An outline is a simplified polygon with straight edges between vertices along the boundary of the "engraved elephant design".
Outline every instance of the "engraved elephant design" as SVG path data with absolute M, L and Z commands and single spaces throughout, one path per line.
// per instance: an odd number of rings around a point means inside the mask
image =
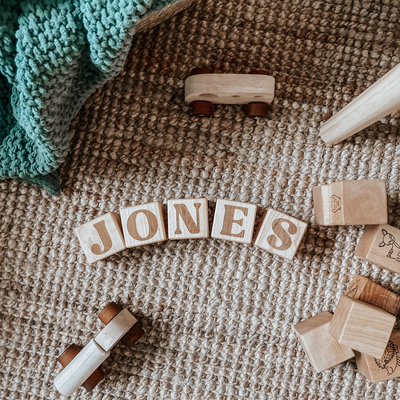
M 379 243 L 379 247 L 382 247 L 389 246 L 390 248 L 386 257 L 396 260 L 398 262 L 400 262 L 400 250 L 393 256 L 394 249 L 400 249 L 400 246 L 396 241 L 396 238 L 390 233 L 389 233 L 384 229 L 382 229 L 382 233 L 383 237 L 381 242 Z

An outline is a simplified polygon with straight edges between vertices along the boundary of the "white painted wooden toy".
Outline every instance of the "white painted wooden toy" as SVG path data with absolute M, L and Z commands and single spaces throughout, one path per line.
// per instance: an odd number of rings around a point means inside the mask
M 193 115 L 202 116 L 212 116 L 213 112 L 212 104 L 246 104 L 246 116 L 251 117 L 266 117 L 269 110 L 269 104 L 274 100 L 275 79 L 269 75 L 269 71 L 259 70 L 253 70 L 246 74 L 218 74 L 207 68 L 194 68 L 191 72 L 191 76 L 185 80 L 185 101 L 190 103 Z
M 66 396 L 71 396 L 81 385 L 89 392 L 104 378 L 104 374 L 99 367 L 110 355 L 110 351 L 120 340 L 124 344 L 130 347 L 134 345 L 143 336 L 144 332 L 134 316 L 126 309 L 121 309 L 117 304 L 112 302 L 103 309 L 99 315 L 99 319 L 106 324 L 105 328 L 81 350 L 80 347 L 74 344 L 67 348 L 60 356 L 57 360 L 65 367 L 56 378 L 54 382 L 56 389 L 62 394 Z

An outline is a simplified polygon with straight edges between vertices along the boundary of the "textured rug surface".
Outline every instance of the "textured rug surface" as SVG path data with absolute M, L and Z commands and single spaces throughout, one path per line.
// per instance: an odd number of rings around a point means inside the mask
M 362 274 L 399 293 L 400 277 L 354 258 L 354 252 L 363 229 L 359 226 L 321 228 L 314 223 L 311 190 L 314 186 L 342 179 L 387 179 L 389 223 L 400 228 L 400 155 L 399 114 L 395 113 L 337 146 L 324 145 L 318 134 L 320 124 L 400 61 L 399 3 L 395 0 L 381 2 L 237 0 L 206 0 L 145 33 L 136 35 L 123 72 L 91 96 L 71 125 L 72 148 L 60 171 L 63 191 L 58 199 L 31 185 L 3 179 L 0 183 L 0 399 L 59 399 L 52 382 L 61 369 L 55 358 L 71 343 L 85 345 L 103 326 L 96 315 L 110 301 L 116 301 L 136 314 L 147 334 L 132 350 L 118 345 L 103 366 L 108 377 L 89 395 L 82 388 L 73 399 L 397 399 L 400 394 L 400 379 L 371 385 L 358 371 L 353 360 L 317 375 L 313 370 L 293 333 L 293 325 L 323 310 L 334 312 L 338 299 L 355 273 Z M 269 206 L 311 224 L 292 263 L 251 246 L 209 239 L 186 241 L 171 241 L 127 250 L 93 265 L 88 265 L 72 229 L 79 224 L 124 206 L 184 197 L 206 197 L 210 202 L 210 221 L 217 197 L 257 204 L 260 213 Z M 269 69 L 277 82 L 276 98 L 268 119 L 246 119 L 240 106 L 216 106 L 213 118 L 193 118 L 183 100 L 184 80 L 193 66 L 209 66 L 221 72 L 245 73 L 254 68 Z

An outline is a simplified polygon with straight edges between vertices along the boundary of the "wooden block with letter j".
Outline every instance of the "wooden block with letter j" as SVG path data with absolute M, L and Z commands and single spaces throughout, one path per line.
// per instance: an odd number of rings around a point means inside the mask
M 126 248 L 122 229 L 120 217 L 118 213 L 111 212 L 95 219 L 76 228 L 75 231 L 83 250 L 89 263 L 92 263 L 101 260 L 121 251 Z
M 374 383 L 388 380 L 393 378 L 400 377 L 400 332 L 396 330 L 393 330 L 383 356 L 380 358 L 375 358 L 371 356 L 357 352 L 355 353 L 357 366 L 359 371 L 372 382 Z
M 292 260 L 307 229 L 307 223 L 305 223 L 292 217 L 272 209 L 268 209 L 264 217 L 260 227 L 256 235 L 254 242 L 255 246 L 263 249 L 273 254 Z
M 252 240 L 257 207 L 252 204 L 226 200 L 218 199 L 216 205 L 213 224 L 212 233 L 211 235 L 213 238 L 242 243 L 246 244 L 250 244 Z
M 168 235 L 169 239 L 191 239 L 208 238 L 209 234 L 208 213 L 208 204 L 207 199 L 202 198 L 200 199 L 178 199 L 168 200 L 167 206 L 168 208 Z
M 362 236 L 355 252 L 355 256 L 364 259 L 369 262 L 377 265 L 389 271 L 400 274 L 400 230 L 392 226 L 385 224 L 387 225 L 382 225 L 366 226 Z
M 386 185 L 385 180 L 350 180 L 348 181 L 342 181 L 313 188 L 313 193 L 315 220 L 318 225 L 330 226 L 339 225 L 372 225 L 387 224 L 388 219 Z
M 395 316 L 379 308 L 358 300 L 342 295 L 339 301 L 333 318 L 329 327 L 329 332 L 339 343 L 347 346 L 361 353 L 364 353 L 373 357 L 378 358 L 382 357 L 386 348 L 396 320 Z
M 299 323 L 294 326 L 294 329 L 309 360 L 312 365 L 317 372 L 323 371 L 354 357 L 354 353 L 352 349 L 346 346 L 341 344 L 329 334 L 328 329 L 332 319 L 332 314 L 328 312 L 322 312 L 313 317 Z

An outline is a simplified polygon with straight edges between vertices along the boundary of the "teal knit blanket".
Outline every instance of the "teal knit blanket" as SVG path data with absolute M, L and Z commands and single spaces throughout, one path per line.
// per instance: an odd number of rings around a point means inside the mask
M 69 146 L 69 124 L 90 94 L 121 70 L 130 47 L 136 24 L 142 17 L 177 0 L 90 0 L 0 0 L 0 178 L 13 178 L 27 181 L 45 188 L 51 195 L 58 195 L 60 191 L 59 179 L 56 170 L 64 160 Z

